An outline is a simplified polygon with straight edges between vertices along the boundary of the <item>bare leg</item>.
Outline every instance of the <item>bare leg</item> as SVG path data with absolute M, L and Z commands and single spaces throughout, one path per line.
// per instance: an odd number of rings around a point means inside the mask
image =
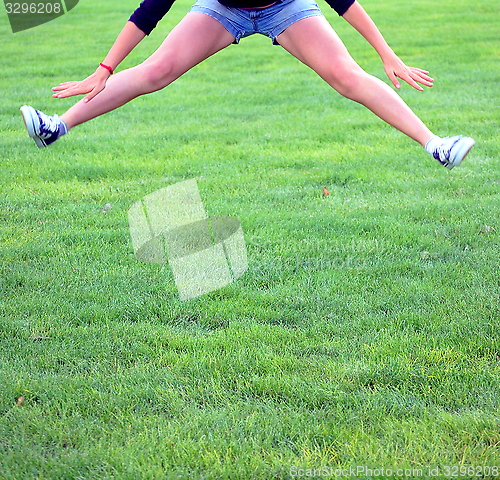
M 379 79 L 365 72 L 352 58 L 340 39 L 323 16 L 313 16 L 301 20 L 293 24 L 278 36 L 277 40 L 286 50 L 315 71 L 330 85 L 341 94 L 346 97 L 362 104 L 385 121 L 424 146 L 433 134 L 404 102 L 389 86 Z
M 119 107 L 130 101 L 138 96 L 159 90 L 167 86 L 191 68 L 218 51 L 228 46 L 234 41 L 234 37 L 214 18 L 199 12 L 190 12 L 183 19 L 170 33 L 155 53 L 140 65 L 120 72 L 109 79 L 105 89 L 89 102 L 79 101 L 61 116 L 69 129 L 80 124 Z

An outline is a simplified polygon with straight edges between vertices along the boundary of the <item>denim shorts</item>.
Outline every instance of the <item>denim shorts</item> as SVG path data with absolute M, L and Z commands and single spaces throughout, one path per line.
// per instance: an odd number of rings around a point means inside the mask
M 314 0 L 282 0 L 269 7 L 261 9 L 246 9 L 227 7 L 223 5 L 216 0 L 198 0 L 191 8 L 191 12 L 200 12 L 208 15 L 219 21 L 235 38 L 235 43 L 238 43 L 241 38 L 257 33 L 263 34 L 273 39 L 273 44 L 278 44 L 276 37 L 291 25 L 299 20 L 312 16 L 322 15 L 321 11 Z

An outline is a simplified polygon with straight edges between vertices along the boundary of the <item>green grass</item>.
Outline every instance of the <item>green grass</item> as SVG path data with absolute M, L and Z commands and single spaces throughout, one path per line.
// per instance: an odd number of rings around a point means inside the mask
M 0 148 L 0 479 L 289 479 L 300 468 L 371 466 L 426 469 L 451 465 L 499 465 L 500 182 L 498 0 L 485 0 L 473 8 L 464 0 L 397 2 L 366 0 L 364 5 L 405 62 L 430 69 L 437 85 L 422 93 L 404 87 L 400 94 L 437 134 L 471 134 L 478 143 L 465 164 L 450 172 L 436 164 L 420 148 L 358 105 L 341 98 L 295 59 L 263 37 L 251 37 L 207 60 L 162 92 L 139 99 L 117 111 L 79 127 L 51 148 L 39 151 L 25 134 L 18 108 L 26 102 L 50 113 L 63 111 L 75 101 L 51 99 L 50 87 L 62 81 L 86 77 L 102 59 L 136 2 L 81 2 L 73 11 L 51 23 L 12 35 L 4 15 L 1 20 Z M 196 177 L 208 215 L 234 216 L 242 222 L 249 258 L 249 271 L 231 285 L 188 302 L 180 302 L 169 266 L 136 262 L 128 233 L 127 210 L 134 202 L 157 189 Z M 360 65 L 383 79 L 381 63 L 368 45 L 324 4 L 322 8 Z M 135 65 L 151 53 L 190 6 L 180 0 L 154 33 L 119 68 Z M 325 185 L 332 195 L 321 195 Z

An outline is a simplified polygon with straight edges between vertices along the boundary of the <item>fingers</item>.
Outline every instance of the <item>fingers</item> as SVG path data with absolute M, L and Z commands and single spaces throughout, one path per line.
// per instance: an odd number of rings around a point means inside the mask
M 66 88 L 69 86 L 71 86 L 80 83 L 79 81 L 69 81 L 67 82 L 63 82 L 61 83 L 57 86 L 52 88 L 52 90 L 58 90 L 56 89 Z
M 386 74 L 389 78 L 389 79 L 396 88 L 401 88 L 401 86 L 399 83 L 395 69 L 390 67 L 389 65 L 384 65 L 384 69 Z
M 384 68 L 387 75 L 395 87 L 399 90 L 401 86 L 398 78 L 404 81 L 414 88 L 419 91 L 423 91 L 422 85 L 428 87 L 433 87 L 434 78 L 430 77 L 428 71 L 420 68 L 407 66 L 400 58 L 395 55 L 385 59 L 384 64 Z
M 64 82 L 66 83 L 62 83 L 59 85 L 54 87 L 53 86 L 51 90 L 54 91 L 61 91 L 65 90 L 74 86 L 77 82 Z
M 409 74 L 404 77 L 402 77 L 403 80 L 411 86 L 417 90 L 422 91 L 423 91 L 423 87 L 420 86 L 412 76 L 413 75 Z
M 396 88 L 400 89 L 400 84 L 397 78 L 399 78 L 407 83 L 414 88 L 419 91 L 423 91 L 424 89 L 421 85 L 428 87 L 432 87 L 433 85 L 434 79 L 428 75 L 428 71 L 413 67 L 406 67 L 397 71 L 391 71 L 387 72 L 389 78 L 392 82 Z
M 395 87 L 395 88 L 400 89 L 401 86 L 398 80 L 397 81 L 397 76 L 394 74 L 393 74 L 389 76 L 389 77 Z
M 91 100 L 99 93 L 104 89 L 102 88 L 98 88 L 96 87 L 83 99 L 85 103 L 89 102 Z
M 407 76 L 403 78 L 408 84 L 419 91 L 423 91 L 422 85 L 429 87 L 433 86 L 434 79 L 428 75 L 429 72 L 416 68 L 412 67 L 408 67 L 407 72 Z
M 105 88 L 105 82 L 100 82 L 92 81 L 92 82 L 83 80 L 85 81 L 73 81 L 61 83 L 61 84 L 52 88 L 52 92 L 57 92 L 52 95 L 55 98 L 65 98 L 78 95 L 87 95 L 84 99 L 86 103 L 93 98 L 101 91 Z
M 400 84 L 397 78 L 397 76 L 393 70 L 386 70 L 386 73 L 388 77 L 393 84 L 395 88 L 400 89 Z
M 65 89 L 58 92 L 59 93 L 54 93 L 52 96 L 55 98 L 65 98 L 81 94 L 86 92 L 75 91 L 74 89 Z
M 434 79 L 428 75 L 429 73 L 430 72 L 417 68 L 413 67 L 409 67 L 409 69 L 410 73 L 415 80 L 424 85 L 428 86 L 432 86 L 433 84 Z
M 84 86 L 81 85 L 81 82 L 73 81 L 71 82 L 65 82 L 55 87 L 52 87 L 52 91 L 57 92 L 52 95 L 55 98 L 64 98 L 72 96 L 81 94 L 88 93 L 88 89 L 86 92 Z

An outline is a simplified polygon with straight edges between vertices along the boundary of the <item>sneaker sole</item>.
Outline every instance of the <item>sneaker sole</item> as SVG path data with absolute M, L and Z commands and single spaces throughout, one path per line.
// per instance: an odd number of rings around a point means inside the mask
M 460 140 L 460 145 L 457 151 L 453 151 L 453 161 L 447 164 L 445 168 L 451 169 L 454 167 L 459 166 L 466 157 L 472 148 L 475 144 L 475 141 L 469 137 L 465 137 Z
M 37 146 L 40 148 L 46 147 L 46 143 L 37 135 L 36 130 L 39 129 L 40 123 L 37 115 L 34 108 L 27 105 L 23 105 L 20 109 L 28 134 L 32 138 L 33 138 Z

